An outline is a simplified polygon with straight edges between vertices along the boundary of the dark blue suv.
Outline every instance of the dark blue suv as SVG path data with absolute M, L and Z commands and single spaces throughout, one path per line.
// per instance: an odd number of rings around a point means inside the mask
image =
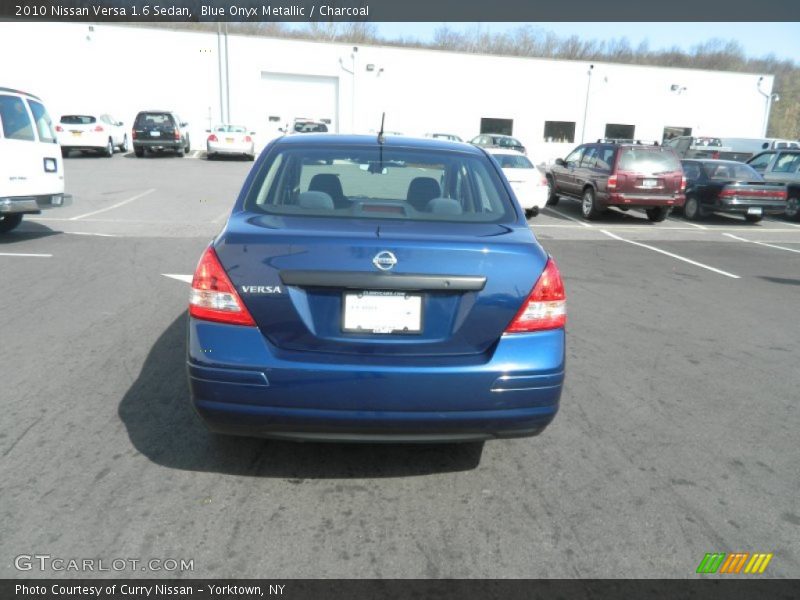
M 466 441 L 537 434 L 556 416 L 564 378 L 566 305 L 564 287 L 555 263 L 537 242 L 502 171 L 482 149 L 470 145 L 425 139 L 307 134 L 279 138 L 264 150 L 245 182 L 225 228 L 205 251 L 194 275 L 190 304 L 188 372 L 194 406 L 210 428 L 216 432 L 306 440 L 394 441 Z

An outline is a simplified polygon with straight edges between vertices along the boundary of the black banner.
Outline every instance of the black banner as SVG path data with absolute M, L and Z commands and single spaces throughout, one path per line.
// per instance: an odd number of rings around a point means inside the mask
M 0 597 L 4 600 L 29 598 L 33 599 L 74 600 L 98 599 L 105 600 L 134 600 L 168 598 L 178 600 L 202 598 L 206 600 L 276 598 L 291 600 L 355 600 L 359 599 L 462 600 L 477 598 L 484 600 L 530 600 L 545 599 L 594 600 L 631 598 L 680 600 L 685 599 L 721 600 L 754 599 L 787 600 L 797 598 L 800 588 L 799 580 L 737 579 L 651 580 L 279 580 L 49 580 L 0 580 Z
M 252 22 L 357 21 L 390 22 L 416 21 L 423 22 L 541 22 L 552 21 L 651 22 L 656 21 L 679 22 L 719 21 L 762 22 L 774 21 L 778 17 L 783 21 L 800 21 L 800 2 L 793 0 L 765 0 L 755 3 L 744 0 L 672 0 L 668 2 L 651 0 L 573 0 L 566 2 L 547 0 L 397 0 L 219 0 L 0 0 L 0 19 L 15 19 L 32 21 L 147 22 Z M 712 32 L 714 37 L 725 37 L 724 26 Z M 677 43 L 680 36 L 680 28 L 675 29 Z

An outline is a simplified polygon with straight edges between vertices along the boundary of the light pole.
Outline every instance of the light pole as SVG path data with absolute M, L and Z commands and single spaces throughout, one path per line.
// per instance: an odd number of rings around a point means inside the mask
M 592 76 L 594 65 L 590 64 L 588 72 L 587 70 L 588 79 L 586 93 L 584 112 L 583 119 L 581 137 L 581 143 L 584 143 L 585 139 L 586 124 L 587 118 Z
M 772 102 L 776 102 L 780 100 L 780 97 L 778 93 L 766 93 L 761 88 L 761 84 L 765 77 L 761 76 L 758 80 L 757 85 L 757 90 L 765 99 L 765 108 L 762 131 L 762 137 L 767 137 L 768 124 L 771 106 Z

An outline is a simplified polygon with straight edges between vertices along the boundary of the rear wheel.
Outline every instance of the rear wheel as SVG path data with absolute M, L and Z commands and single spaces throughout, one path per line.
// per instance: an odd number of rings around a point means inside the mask
M 18 226 L 21 222 L 24 216 L 20 214 L 10 214 L 6 215 L 0 216 L 0 234 L 9 232 Z
M 594 220 L 598 218 L 602 212 L 597 205 L 595 194 L 593 188 L 586 188 L 584 191 L 582 200 L 581 209 L 583 217 L 589 220 Z
M 143 147 L 134 147 L 134 152 L 135 156 L 140 158 L 143 157 L 145 152 Z
M 104 148 L 103 155 L 106 157 L 113 157 L 114 153 L 114 149 L 113 140 L 109 138 L 106 145 L 105 150 Z
M 554 179 L 550 174 L 546 178 L 548 186 L 548 194 L 547 205 L 555 205 L 559 202 L 559 197 L 556 192 Z
M 61 150 L 61 154 L 63 158 L 67 158 L 69 156 L 70 152 L 71 151 L 67 148 L 62 147 Z
M 699 203 L 698 199 L 692 196 L 686 198 L 684 209 L 684 217 L 688 220 L 698 220 L 702 218 L 702 214 Z
M 646 213 L 649 220 L 653 222 L 661 222 L 665 220 L 671 210 L 667 207 L 655 207 L 653 208 L 646 209 Z
M 124 135 L 123 141 L 120 145 L 119 148 L 121 152 L 128 152 L 129 148 L 129 145 L 127 135 Z
M 745 220 L 750 223 L 755 223 L 759 222 L 763 219 L 763 215 L 754 215 L 746 214 L 745 216 Z
M 785 216 L 792 220 L 800 220 L 800 198 L 796 196 L 788 198 L 785 212 Z

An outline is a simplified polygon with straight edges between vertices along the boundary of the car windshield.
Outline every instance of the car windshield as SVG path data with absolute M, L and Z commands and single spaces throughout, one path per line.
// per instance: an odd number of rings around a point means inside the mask
M 173 121 L 171 115 L 167 113 L 142 113 L 137 116 L 135 124 L 135 127 L 159 127 L 166 126 L 173 127 Z
M 298 147 L 276 150 L 257 174 L 245 203 L 246 210 L 282 215 L 337 217 L 349 218 L 502 223 L 513 221 L 513 208 L 496 171 L 485 157 L 465 153 L 404 148 L 354 147 L 317 147 Z
M 496 142 L 498 146 L 505 147 L 520 147 L 523 145 L 519 141 L 514 138 L 506 137 L 498 138 Z
M 763 181 L 762 176 L 747 164 L 741 163 L 728 162 L 724 163 L 704 163 L 703 168 L 708 178 L 713 180 L 732 181 Z
M 297 132 L 304 133 L 327 132 L 328 130 L 327 126 L 323 123 L 309 122 L 296 122 L 294 125 L 294 131 Z
M 96 118 L 94 116 L 80 115 L 65 115 L 61 117 L 60 121 L 62 124 L 75 125 L 85 125 L 92 124 L 96 122 Z
M 220 125 L 215 128 L 215 132 L 232 133 L 245 133 L 247 129 L 243 126 L 231 125 Z
M 681 166 L 679 160 L 671 149 L 657 148 L 627 148 L 622 151 L 618 162 L 617 169 L 622 171 L 643 172 L 652 173 L 681 171 Z
M 530 169 L 534 168 L 533 165 L 527 157 L 518 155 L 508 154 L 495 154 L 494 156 L 502 168 L 519 168 Z

